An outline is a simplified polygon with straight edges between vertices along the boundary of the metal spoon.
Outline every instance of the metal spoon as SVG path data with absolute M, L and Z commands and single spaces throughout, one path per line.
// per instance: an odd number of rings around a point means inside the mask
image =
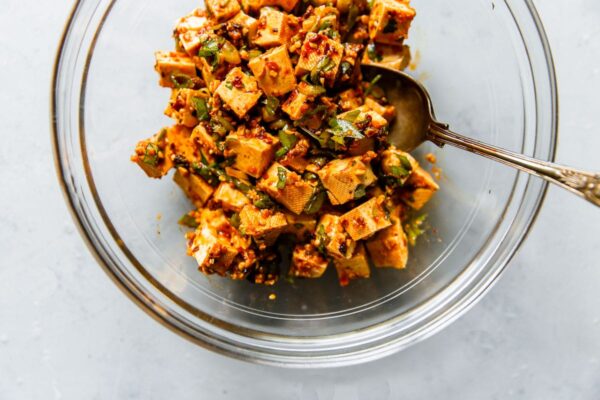
M 362 69 L 366 77 L 373 77 L 381 75 L 378 85 L 385 88 L 387 98 L 396 108 L 397 117 L 389 136 L 390 142 L 398 148 L 405 151 L 411 151 L 427 140 L 432 142 L 441 147 L 446 144 L 451 145 L 508 165 L 537 176 L 562 187 L 586 199 L 597 206 L 600 206 L 600 174 L 583 171 L 552 163 L 535 159 L 471 139 L 450 131 L 447 124 L 441 123 L 436 120 L 430 96 L 424 86 L 405 73 L 389 68 L 373 65 L 363 65 Z

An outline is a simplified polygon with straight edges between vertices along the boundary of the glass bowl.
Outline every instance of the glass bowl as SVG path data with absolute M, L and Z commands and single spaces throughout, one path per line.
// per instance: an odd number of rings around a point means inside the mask
M 67 25 L 58 55 L 53 90 L 52 119 L 56 163 L 66 199 L 86 241 L 107 273 L 140 307 L 164 325 L 203 346 L 241 359 L 286 366 L 338 366 L 375 359 L 406 347 L 440 330 L 472 306 L 498 277 L 526 235 L 542 203 L 547 186 L 540 180 L 460 150 L 424 144 L 417 153 L 435 152 L 442 172 L 441 189 L 426 209 L 432 231 L 412 249 L 407 270 L 374 270 L 371 279 L 355 281 L 341 289 L 332 269 L 321 280 L 280 281 L 274 288 L 199 274 L 193 259 L 185 255 L 184 233 L 176 220 L 191 207 L 171 179 L 149 180 L 129 159 L 135 143 L 171 123 L 162 113 L 168 99 L 169 91 L 159 87 L 154 69 L 153 51 L 172 48 L 171 33 L 174 21 L 198 5 L 197 1 L 153 2 L 142 0 L 79 0 Z M 449 122 L 453 129 L 489 143 L 544 160 L 553 160 L 556 142 L 557 101 L 553 65 L 546 37 L 532 3 L 525 0 L 450 2 L 443 0 L 412 0 L 418 12 L 409 41 L 418 67 L 412 72 L 429 87 L 439 121 Z

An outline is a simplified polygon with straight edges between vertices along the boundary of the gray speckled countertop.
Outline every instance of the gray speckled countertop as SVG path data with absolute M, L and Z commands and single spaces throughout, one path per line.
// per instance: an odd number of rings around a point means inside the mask
M 124 297 L 96 264 L 76 231 L 65 206 L 55 176 L 49 139 L 48 98 L 54 51 L 71 5 L 66 1 L 43 2 L 3 0 L 0 16 L 0 113 L 2 145 L 0 153 L 0 399 L 273 399 L 509 399 L 600 399 L 600 210 L 561 190 L 552 187 L 534 228 L 501 280 L 478 305 L 444 331 L 402 353 L 365 365 L 334 370 L 296 371 L 257 366 L 225 358 L 195 346 L 160 326 Z M 596 123 L 600 106 L 597 92 L 600 87 L 600 4 L 597 0 L 547 1 L 536 2 L 553 48 L 559 81 L 561 110 L 558 161 L 600 171 L 600 129 Z

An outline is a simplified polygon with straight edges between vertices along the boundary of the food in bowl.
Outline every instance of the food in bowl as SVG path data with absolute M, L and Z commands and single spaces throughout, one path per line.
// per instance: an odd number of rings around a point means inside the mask
M 394 123 L 395 108 L 387 102 L 384 90 L 377 86 L 378 77 L 364 82 L 360 63 L 377 63 L 403 70 L 410 62 L 410 49 L 403 43 L 416 12 L 406 0 L 337 1 L 335 6 L 294 0 L 262 0 L 258 1 L 206 0 L 207 10 L 197 9 L 177 22 L 174 32 L 175 51 L 156 52 L 156 70 L 160 76 L 159 85 L 173 90 L 165 114 L 174 119 L 175 124 L 138 143 L 132 158 L 150 178 L 161 178 L 174 169 L 174 179 L 196 208 L 181 218 L 180 223 L 196 229 L 186 234 L 188 253 L 196 259 L 200 271 L 263 284 L 274 284 L 280 275 L 277 245 L 283 239 L 295 241 L 287 276 L 298 278 L 320 278 L 331 265 L 336 269 L 341 286 L 355 279 L 369 277 L 371 266 L 404 269 L 408 259 L 408 245 L 417 238 L 423 217 L 407 221 L 413 210 L 420 210 L 439 188 L 435 181 L 410 154 L 395 148 L 386 141 L 390 124 Z

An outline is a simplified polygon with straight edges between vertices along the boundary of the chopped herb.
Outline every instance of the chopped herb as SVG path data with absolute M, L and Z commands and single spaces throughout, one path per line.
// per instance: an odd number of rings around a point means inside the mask
M 309 181 L 317 181 L 319 180 L 318 175 L 314 173 L 306 170 L 302 176 L 303 179 Z
M 178 223 L 181 225 L 191 228 L 197 228 L 199 225 L 195 218 L 186 213 L 179 219 Z
M 251 59 L 255 58 L 261 55 L 263 53 L 259 50 L 257 49 L 253 49 L 249 51 L 248 52 L 248 58 Z
M 348 15 L 347 18 L 347 30 L 348 34 L 350 33 L 354 26 L 356 22 L 357 18 L 359 14 L 359 9 L 357 5 L 353 4 L 352 4 L 349 9 Z
M 231 82 L 227 81 L 224 84 L 227 89 L 232 90 L 233 88 L 233 86 Z
M 290 134 L 286 132 L 284 131 L 286 130 L 280 130 L 278 134 L 278 137 L 283 147 L 285 147 L 289 149 L 293 148 L 295 144 L 296 144 L 298 139 L 294 134 Z
M 277 189 L 284 189 L 286 185 L 287 177 L 287 171 L 286 169 L 282 167 L 278 167 L 277 172 L 278 180 L 276 185 Z
M 198 52 L 198 56 L 201 57 L 205 58 L 215 56 L 219 51 L 219 44 L 218 40 L 214 38 L 210 38 L 203 42 Z
M 303 94 L 310 97 L 316 97 L 320 95 L 325 93 L 325 88 L 319 85 L 315 85 L 308 84 L 304 85 L 299 85 L 298 90 Z
M 401 165 L 405 170 L 410 171 L 412 170 L 412 165 L 407 157 L 403 155 L 399 154 L 398 153 L 397 157 L 399 160 L 401 164 Z
M 401 166 L 391 166 L 390 168 L 392 176 L 401 179 L 405 178 L 411 173 L 403 167 Z
M 175 88 L 179 89 L 186 88 L 192 88 L 194 85 L 192 79 L 188 76 L 184 74 L 181 74 L 175 73 L 170 75 L 170 79 L 172 82 Z
M 217 122 L 216 123 L 223 128 L 225 134 L 233 130 L 234 128 L 228 120 L 222 116 L 218 115 L 216 115 L 213 117 L 215 121 L 213 123 Z M 215 131 L 214 127 L 213 126 L 213 131 Z
M 305 120 L 323 111 L 327 110 L 327 106 L 320 104 L 307 112 L 303 115 L 302 120 Z
M 229 181 L 234 184 L 235 188 L 242 192 L 242 193 L 247 194 L 252 188 L 251 186 L 236 178 L 231 177 L 227 177 Z
M 352 67 L 352 66 L 349 62 L 345 61 L 343 61 L 340 65 L 341 73 L 342 75 L 346 75 L 347 74 L 351 71 Z
M 343 119 L 331 118 L 328 122 L 332 132 L 335 136 L 339 136 L 345 138 L 361 139 L 365 136 L 349 121 Z
M 397 23 L 395 19 L 391 18 L 386 25 L 383 30 L 383 33 L 392 33 L 396 31 L 397 29 Z
M 265 110 L 267 114 L 269 117 L 273 117 L 276 113 L 277 110 L 279 106 L 279 101 L 276 97 L 272 96 L 267 96 L 267 97 L 264 102 L 265 106 Z
M 208 108 L 206 102 L 203 98 L 197 97 L 193 97 L 192 100 L 192 104 L 193 104 L 196 111 L 196 117 L 201 121 L 205 121 L 209 119 L 209 113 Z
M 382 60 L 382 56 L 378 53 L 377 52 L 376 47 L 374 43 L 369 43 L 366 50 L 367 51 L 367 55 L 370 60 L 375 62 L 379 62 Z
M 321 76 L 321 74 L 329 71 L 335 67 L 335 63 L 329 56 L 325 55 L 320 59 L 312 70 L 310 76 L 311 81 L 315 84 L 319 84 L 319 80 Z
M 359 199 L 365 196 L 366 194 L 366 186 L 361 184 L 357 186 L 354 193 L 354 197 L 355 199 Z
M 312 197 L 307 204 L 304 210 L 305 214 L 314 214 L 319 212 L 325 200 L 326 196 L 326 192 L 321 188 L 317 188 L 313 193 Z
M 331 21 L 330 20 L 326 20 L 322 22 L 320 22 L 322 23 L 318 26 L 317 31 L 320 31 L 325 30 L 332 27 Z
M 360 115 L 361 111 L 359 110 L 354 110 L 344 114 L 344 115 L 341 119 L 352 123 L 355 122 L 356 118 Z
M 192 169 L 195 173 L 201 177 L 210 185 L 214 187 L 219 185 L 220 181 L 219 176 L 223 174 L 223 172 L 218 170 L 215 166 L 210 166 L 206 163 L 202 162 L 200 163 L 196 163 L 192 164 Z
M 408 222 L 405 226 L 405 233 L 406 231 L 408 241 L 411 246 L 414 246 L 418 237 L 425 233 L 425 229 L 423 227 L 424 222 L 427 218 L 427 214 L 422 214 L 422 215 L 415 217 Z
M 254 206 L 255 206 L 260 209 L 266 209 L 273 208 L 275 205 L 269 196 L 262 192 L 257 192 L 257 199 L 253 202 Z
M 373 78 L 369 84 L 369 85 L 365 91 L 365 96 L 366 96 L 371 93 L 372 90 L 374 89 L 376 84 L 381 80 L 382 76 L 380 73 Z
M 229 220 L 231 224 L 234 228 L 239 229 L 241 222 L 241 221 L 240 217 L 238 213 L 233 213 L 229 219 Z
M 324 255 L 326 255 L 326 250 L 327 236 L 325 230 L 324 224 L 320 224 L 319 227 L 316 232 L 316 239 L 318 243 L 317 250 Z
M 142 160 L 144 163 L 150 165 L 154 167 L 158 165 L 159 159 L 159 147 L 154 143 L 148 143 L 146 147 L 144 152 L 144 156 Z
M 330 137 L 330 135 L 325 131 L 319 132 L 321 133 L 314 132 L 308 129 L 303 127 L 299 127 L 302 131 L 317 141 L 318 141 L 321 147 L 326 147 Z

